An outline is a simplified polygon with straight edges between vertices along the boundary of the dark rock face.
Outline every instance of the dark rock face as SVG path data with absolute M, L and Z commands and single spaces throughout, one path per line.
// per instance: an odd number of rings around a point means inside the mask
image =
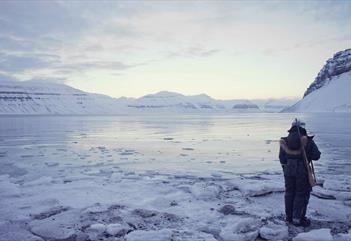
M 320 71 L 314 81 L 308 88 L 304 94 L 304 97 L 316 90 L 322 87 L 330 81 L 332 77 L 351 71 L 351 49 L 346 49 L 346 50 L 338 52 L 334 54 L 333 58 L 328 59 L 326 63 Z

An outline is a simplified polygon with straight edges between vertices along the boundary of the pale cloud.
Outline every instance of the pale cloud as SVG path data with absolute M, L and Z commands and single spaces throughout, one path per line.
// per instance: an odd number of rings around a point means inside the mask
M 243 83 L 261 87 L 263 81 L 267 96 L 277 96 L 281 93 L 286 94 L 283 88 L 295 80 L 297 86 L 292 95 L 299 95 L 312 80 L 325 60 L 335 52 L 351 46 L 351 29 L 346 27 L 351 24 L 351 3 L 347 1 L 303 1 L 299 2 L 291 1 L 273 2 L 267 1 L 119 1 L 2 1 L 0 5 L 0 72 L 8 78 L 29 79 L 53 79 L 57 81 L 67 82 L 85 90 L 92 90 L 116 96 L 127 95 L 136 96 L 151 90 L 177 89 L 188 93 L 196 90 L 210 93 L 214 88 L 214 83 L 218 84 L 215 94 L 220 98 L 230 98 L 228 90 L 233 89 L 233 98 L 240 94 L 247 94 Z M 263 92 L 250 90 L 255 94 L 263 96 Z M 215 79 L 212 84 L 210 77 Z M 126 86 L 129 82 L 132 87 Z
M 17 81 L 17 79 L 12 76 L 0 71 L 0 83 L 3 81 Z
M 2 71 L 10 73 L 19 73 L 32 69 L 37 69 L 46 68 L 52 66 L 55 62 L 56 64 L 57 60 L 58 56 L 46 54 L 32 54 L 28 55 L 28 54 L 17 55 L 2 53 L 0 53 L 0 61 L 1 71 Z

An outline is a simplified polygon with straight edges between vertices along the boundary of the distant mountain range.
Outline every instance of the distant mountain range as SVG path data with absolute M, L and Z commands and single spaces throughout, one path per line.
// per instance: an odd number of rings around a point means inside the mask
M 302 100 L 284 98 L 280 99 L 247 100 L 243 99 L 237 100 L 217 100 L 205 94 L 188 96 L 173 92 L 163 91 L 153 94 L 146 95 L 140 98 L 113 98 L 105 95 L 89 93 L 61 84 L 27 81 L 8 81 L 0 79 L 0 115 L 108 115 L 152 113 L 225 113 L 250 112 L 351 112 L 351 48 L 337 53 L 328 60 L 304 94 Z
M 205 94 L 187 96 L 174 92 L 162 91 L 155 94 L 146 95 L 140 98 L 114 98 L 104 95 L 88 93 L 63 84 L 25 81 L 26 82 L 0 80 L 0 115 L 110 115 L 127 114 L 150 113 L 211 113 L 252 112 L 277 112 L 291 105 L 296 100 L 280 99 L 258 100 L 254 101 L 246 100 L 216 100 Z
M 346 49 L 346 50 L 338 52 L 331 58 L 327 60 L 325 64 L 318 74 L 313 83 L 309 86 L 304 94 L 304 98 L 299 101 L 294 105 L 288 108 L 284 109 L 284 112 L 351 112 L 351 49 Z

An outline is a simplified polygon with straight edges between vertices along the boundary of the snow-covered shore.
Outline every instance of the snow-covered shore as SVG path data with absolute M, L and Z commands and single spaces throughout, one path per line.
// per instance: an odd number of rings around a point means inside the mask
M 288 240 L 302 232 L 323 228 L 329 229 L 335 240 L 344 240 L 337 238 L 350 229 L 351 205 L 351 177 L 343 176 L 326 180 L 323 187 L 315 188 L 309 205 L 309 215 L 312 220 L 312 227 L 305 229 L 288 226 L 284 223 L 283 188 L 281 173 L 264 173 L 241 175 L 234 175 L 230 178 L 217 176 L 169 175 L 156 172 L 137 172 L 125 171 L 117 165 L 106 163 L 99 163 L 91 166 L 68 166 L 52 176 L 44 176 L 31 181 L 24 182 L 21 176 L 0 175 L 0 186 L 1 197 L 0 204 L 0 240 L 8 241 L 39 240 L 125 240 L 129 241 L 144 240 L 219 240 L 223 241 L 242 240 Z M 301 238 L 295 240 L 310 240 Z

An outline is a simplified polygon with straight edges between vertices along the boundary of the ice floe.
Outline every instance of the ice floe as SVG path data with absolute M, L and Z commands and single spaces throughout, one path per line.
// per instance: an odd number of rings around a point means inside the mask
M 260 237 L 266 240 L 274 241 L 281 240 L 285 240 L 287 239 L 289 235 L 288 228 L 284 223 L 278 224 L 273 223 L 269 223 L 261 227 L 259 231 Z
M 299 233 L 296 237 L 293 238 L 293 241 L 333 241 L 333 238 L 330 232 L 332 230 L 328 229 L 316 229 L 318 230 L 314 230 L 307 232 L 303 233 Z
M 257 238 L 259 233 L 258 228 L 259 224 L 257 220 L 252 218 L 239 218 L 241 219 L 233 220 L 233 222 L 229 223 L 221 230 L 220 235 L 223 241 L 253 241 Z

